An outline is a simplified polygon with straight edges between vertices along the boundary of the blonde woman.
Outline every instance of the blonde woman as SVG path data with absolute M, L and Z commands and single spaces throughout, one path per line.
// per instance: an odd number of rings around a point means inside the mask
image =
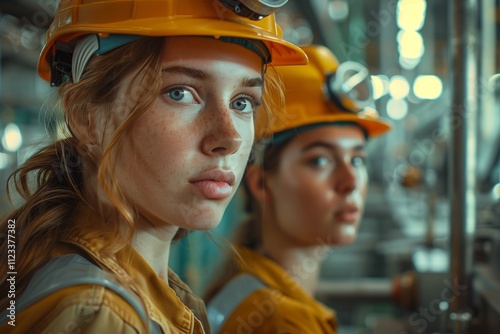
M 15 263 L 2 261 L 0 289 L 2 315 L 0 333 L 210 333 L 203 302 L 190 291 L 168 267 L 170 243 L 185 230 L 206 230 L 217 226 L 243 175 L 254 137 L 253 116 L 261 103 L 267 104 L 266 90 L 272 88 L 272 75 L 265 72 L 268 66 L 306 63 L 307 58 L 300 49 L 282 39 L 272 13 L 276 8 L 259 7 L 259 12 L 223 1 L 70 0 L 61 1 L 40 58 L 38 71 L 42 78 L 57 87 L 69 134 L 35 154 L 11 176 L 12 184 L 25 200 L 21 206 L 10 213 L 1 222 L 1 250 L 3 260 L 15 249 Z

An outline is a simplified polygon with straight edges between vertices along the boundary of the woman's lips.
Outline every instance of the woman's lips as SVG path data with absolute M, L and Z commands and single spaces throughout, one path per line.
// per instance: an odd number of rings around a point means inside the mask
M 345 222 L 354 223 L 359 219 L 359 210 L 356 206 L 352 206 L 350 205 L 344 208 L 343 208 L 335 213 L 335 218 L 336 220 Z
M 209 199 L 224 199 L 230 196 L 232 192 L 232 186 L 227 183 L 228 182 L 209 180 L 205 180 L 201 181 L 195 181 L 191 183 L 202 195 Z
M 228 172 L 217 169 L 215 170 L 210 170 L 202 173 L 195 178 L 189 181 L 200 193 L 208 199 L 224 199 L 228 197 L 232 194 L 233 187 L 235 182 L 235 176 L 233 172 Z

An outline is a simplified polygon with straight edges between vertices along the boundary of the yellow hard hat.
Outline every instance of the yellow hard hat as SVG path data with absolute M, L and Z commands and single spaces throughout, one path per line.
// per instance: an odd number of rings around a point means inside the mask
M 43 80 L 50 81 L 51 65 L 56 52 L 56 42 L 68 43 L 77 37 L 90 34 L 98 34 L 102 39 L 111 34 L 151 36 L 196 36 L 231 37 L 264 41 L 270 53 L 270 64 L 275 65 L 295 65 L 307 63 L 307 57 L 300 48 L 283 39 L 281 29 L 276 23 L 273 12 L 288 0 L 247 0 L 243 1 L 213 0 L 61 0 L 53 22 L 47 31 L 47 41 L 40 55 L 38 66 L 38 71 Z
M 303 46 L 309 60 L 309 64 L 300 66 L 290 66 L 275 68 L 283 80 L 285 99 L 285 109 L 273 111 L 271 116 L 261 112 L 256 122 L 257 138 L 265 138 L 284 131 L 295 129 L 316 124 L 338 122 L 353 122 L 359 124 L 366 132 L 369 137 L 377 136 L 391 129 L 391 123 L 380 118 L 376 110 L 372 107 L 374 103 L 370 76 L 367 69 L 359 63 L 349 62 L 340 64 L 336 58 L 327 47 L 316 45 Z

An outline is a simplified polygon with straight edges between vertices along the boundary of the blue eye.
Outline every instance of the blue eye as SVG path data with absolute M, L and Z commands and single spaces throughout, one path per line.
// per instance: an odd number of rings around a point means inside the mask
M 311 161 L 312 165 L 316 167 L 323 167 L 327 166 L 333 162 L 325 156 L 321 156 L 315 158 Z
M 366 165 L 366 158 L 361 156 L 357 156 L 352 159 L 352 165 L 356 167 L 361 167 Z
M 231 102 L 231 108 L 232 108 L 241 112 L 246 113 L 251 113 L 255 111 L 255 106 L 250 99 L 246 98 L 240 97 Z
M 184 88 L 178 87 L 174 88 L 173 88 L 166 92 L 166 95 L 171 99 L 178 102 L 189 103 L 197 103 L 192 93 L 188 90 Z

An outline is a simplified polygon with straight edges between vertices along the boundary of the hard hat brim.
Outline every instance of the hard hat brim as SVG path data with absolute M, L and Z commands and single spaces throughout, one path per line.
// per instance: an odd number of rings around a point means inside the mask
M 38 72 L 45 81 L 50 81 L 50 65 L 54 44 L 56 40 L 67 42 L 79 36 L 93 33 L 114 34 L 132 34 L 155 37 L 182 36 L 212 36 L 216 38 L 221 36 L 253 39 L 263 41 L 269 49 L 272 59 L 270 64 L 274 66 L 291 65 L 303 65 L 307 63 L 307 56 L 301 48 L 257 26 L 243 25 L 237 22 L 218 20 L 215 25 L 213 19 L 187 17 L 182 19 L 177 18 L 174 22 L 159 18 L 153 18 L 137 20 L 121 25 L 115 22 L 111 24 L 101 24 L 97 27 L 91 24 L 87 25 L 80 23 L 76 26 L 59 27 L 57 31 L 51 35 L 51 40 L 43 47 L 38 64 Z
M 306 120 L 293 122 L 293 126 L 281 128 L 278 132 L 294 129 L 299 129 L 302 127 L 314 124 L 334 125 L 339 122 L 352 122 L 357 124 L 364 129 L 370 138 L 380 136 L 393 128 L 393 123 L 387 120 L 363 115 L 342 113 L 344 114 L 328 115 L 321 115 L 317 117 L 312 116 Z M 270 129 L 266 129 L 258 134 L 259 139 L 262 137 L 268 137 L 277 132 Z

